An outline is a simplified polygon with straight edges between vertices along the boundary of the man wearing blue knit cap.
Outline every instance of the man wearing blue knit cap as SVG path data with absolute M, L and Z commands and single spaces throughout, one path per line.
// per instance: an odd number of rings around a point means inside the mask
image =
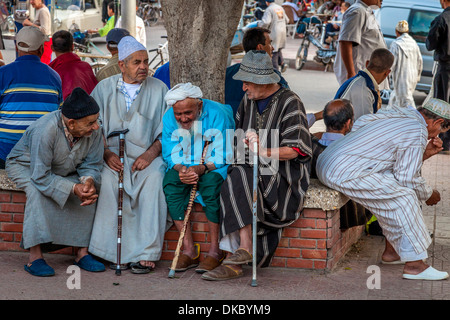
M 162 118 L 166 110 L 164 98 L 168 88 L 162 81 L 148 76 L 148 54 L 146 48 L 131 36 L 124 36 L 118 44 L 118 56 L 121 73 L 105 79 L 98 84 L 91 95 L 99 104 L 105 144 L 104 157 L 105 162 L 102 172 L 102 189 L 99 199 L 89 249 L 91 253 L 113 263 L 116 262 L 118 195 L 118 172 L 123 169 L 124 180 L 123 187 L 123 215 L 121 254 L 122 267 L 127 268 L 130 263 L 132 273 L 149 273 L 155 266 L 155 262 L 160 259 L 167 222 L 167 206 L 162 187 L 166 166 L 161 156 L 161 148 Z M 108 137 L 113 131 L 129 129 L 125 136 L 125 153 L 123 166 L 118 156 L 119 150 L 119 140 L 118 136 Z

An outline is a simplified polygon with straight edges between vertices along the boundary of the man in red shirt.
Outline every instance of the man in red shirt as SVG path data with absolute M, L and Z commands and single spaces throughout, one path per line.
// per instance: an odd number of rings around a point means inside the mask
M 73 53 L 73 38 L 70 32 L 63 30 L 56 32 L 53 36 L 52 50 L 55 52 L 56 58 L 48 65 L 60 75 L 62 82 L 62 90 L 64 99 L 71 93 L 74 88 L 80 87 L 90 94 L 97 84 L 98 82 L 89 63 L 82 61 L 77 55 Z

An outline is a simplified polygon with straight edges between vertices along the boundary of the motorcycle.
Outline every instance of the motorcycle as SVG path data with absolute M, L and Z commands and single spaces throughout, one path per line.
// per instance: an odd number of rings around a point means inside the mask
M 325 73 L 328 69 L 328 68 L 333 66 L 335 60 L 336 52 L 336 40 L 338 32 L 333 32 L 327 33 L 332 39 L 328 48 L 323 45 L 323 39 L 325 35 L 325 23 L 321 26 L 306 26 L 305 35 L 296 55 L 295 66 L 297 70 L 301 70 L 304 66 L 307 60 L 308 53 L 309 47 L 311 43 L 317 48 L 316 54 L 313 59 L 317 63 L 325 65 Z

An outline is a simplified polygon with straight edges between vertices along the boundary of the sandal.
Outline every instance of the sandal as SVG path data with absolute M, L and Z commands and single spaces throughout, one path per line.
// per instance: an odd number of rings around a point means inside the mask
M 205 280 L 216 281 L 220 281 L 233 279 L 238 278 L 243 276 L 243 271 L 241 270 L 235 270 L 231 267 L 223 264 L 213 270 L 207 272 L 202 275 L 201 278 Z
M 136 262 L 138 263 L 131 263 L 130 265 L 131 269 L 131 273 L 138 274 L 145 274 L 149 273 L 154 270 L 154 267 L 142 265 L 140 262 Z

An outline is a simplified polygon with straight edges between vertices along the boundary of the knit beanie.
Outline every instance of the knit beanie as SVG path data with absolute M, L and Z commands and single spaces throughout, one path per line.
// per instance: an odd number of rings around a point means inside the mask
M 70 119 L 79 119 L 95 114 L 99 113 L 99 107 L 97 103 L 94 98 L 87 94 L 86 91 L 79 87 L 76 87 L 72 92 L 65 100 L 61 108 L 61 111 L 64 116 Z

